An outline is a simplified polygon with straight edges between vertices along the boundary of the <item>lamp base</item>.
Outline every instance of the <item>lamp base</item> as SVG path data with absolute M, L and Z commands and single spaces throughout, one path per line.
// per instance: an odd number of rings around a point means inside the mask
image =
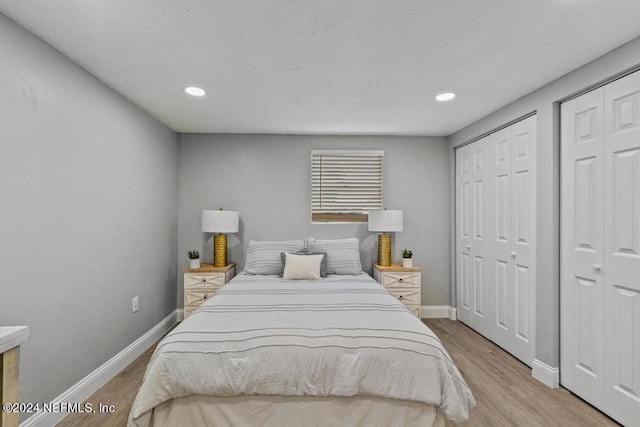
M 378 235 L 378 265 L 383 266 L 391 266 L 391 235 L 383 233 Z
M 227 264 L 227 238 L 226 234 L 219 233 L 214 236 L 214 267 L 225 267 Z

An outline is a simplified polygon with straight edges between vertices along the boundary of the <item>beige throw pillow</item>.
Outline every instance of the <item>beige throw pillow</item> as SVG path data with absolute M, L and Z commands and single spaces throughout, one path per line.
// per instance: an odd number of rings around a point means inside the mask
M 316 280 L 320 279 L 320 266 L 324 255 L 298 255 L 285 252 L 285 265 L 283 275 L 283 279 L 288 280 Z

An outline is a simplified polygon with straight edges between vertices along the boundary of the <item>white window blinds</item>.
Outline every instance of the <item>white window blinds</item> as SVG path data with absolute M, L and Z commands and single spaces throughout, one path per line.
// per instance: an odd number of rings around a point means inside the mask
M 312 170 L 311 177 L 311 184 L 312 190 L 311 201 L 312 221 L 353 221 L 358 222 L 367 220 L 367 211 L 371 210 L 382 209 L 383 169 L 383 159 L 384 151 L 358 150 L 312 150 L 311 155 Z

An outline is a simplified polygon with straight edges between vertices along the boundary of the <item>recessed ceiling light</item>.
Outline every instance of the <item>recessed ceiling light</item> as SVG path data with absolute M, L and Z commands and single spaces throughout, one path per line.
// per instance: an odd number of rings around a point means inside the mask
M 449 93 L 442 93 L 436 96 L 435 99 L 438 101 L 448 101 L 454 99 L 456 95 L 454 94 L 456 93 L 447 92 Z
M 193 86 L 189 86 L 184 89 L 185 92 L 190 95 L 198 97 L 204 96 L 207 92 L 203 89 L 198 87 Z

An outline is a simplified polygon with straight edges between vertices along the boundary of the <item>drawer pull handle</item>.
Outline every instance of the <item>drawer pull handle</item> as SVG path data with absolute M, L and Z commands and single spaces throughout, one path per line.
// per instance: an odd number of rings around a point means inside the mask
M 403 295 L 399 296 L 399 300 L 403 300 L 403 296 L 401 296 Z
M 403 283 L 403 278 L 400 278 L 399 281 L 399 283 Z
M 204 282 L 202 283 L 206 282 L 206 278 L 201 278 L 201 282 Z
M 206 295 L 204 295 L 203 299 L 207 299 L 209 297 Z
M 597 264 L 595 264 L 594 263 L 593 268 L 596 272 L 600 272 L 602 270 L 602 266 Z

